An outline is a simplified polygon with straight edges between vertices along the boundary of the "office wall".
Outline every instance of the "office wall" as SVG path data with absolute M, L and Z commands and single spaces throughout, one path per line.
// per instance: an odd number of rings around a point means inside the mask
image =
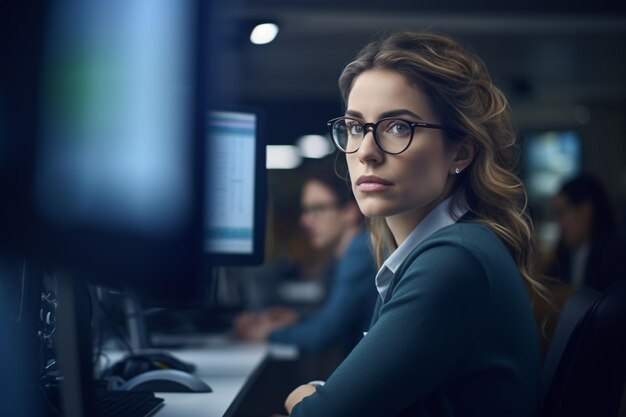
M 589 105 L 590 120 L 588 124 L 582 125 L 580 129 L 583 141 L 583 166 L 584 170 L 594 174 L 605 184 L 612 199 L 617 202 L 626 199 L 626 102 L 598 102 Z

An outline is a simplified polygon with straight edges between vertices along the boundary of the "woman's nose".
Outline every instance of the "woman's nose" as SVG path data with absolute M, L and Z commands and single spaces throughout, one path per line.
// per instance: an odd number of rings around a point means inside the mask
M 374 132 L 370 126 L 365 133 L 360 147 L 357 153 L 359 160 L 364 163 L 369 162 L 375 162 L 377 163 L 381 161 L 383 157 L 383 152 L 377 144 L 374 137 Z

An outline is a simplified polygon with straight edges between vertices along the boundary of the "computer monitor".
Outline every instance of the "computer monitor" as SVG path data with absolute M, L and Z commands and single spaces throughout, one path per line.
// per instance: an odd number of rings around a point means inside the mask
M 548 201 L 556 194 L 563 183 L 577 175 L 581 170 L 581 138 L 575 130 L 548 130 L 544 131 L 527 132 L 524 136 L 524 149 L 522 161 L 522 174 L 528 190 L 529 197 L 533 203 Z
M 32 13 L 32 27 L 19 28 L 19 19 L 8 42 L 10 60 L 0 68 L 10 76 L 3 84 L 3 122 L 0 155 L 0 250 L 33 257 L 54 269 L 107 286 L 131 286 L 158 297 L 173 299 L 193 297 L 201 266 L 204 113 L 207 107 L 206 61 L 211 58 L 206 44 L 207 30 L 203 14 L 198 12 L 204 2 L 100 0 L 96 1 L 62 0 L 42 5 Z
M 212 267 L 218 266 L 251 265 L 262 263 L 264 258 L 266 186 L 265 144 L 262 138 L 262 129 L 259 111 L 237 109 L 209 111 L 206 132 L 205 187 L 205 221 L 203 246 L 207 264 Z
M 218 19 L 212 16 L 210 2 L 155 0 L 60 0 L 33 4 L 9 3 L 0 17 L 2 57 L 0 70 L 0 252 L 14 259 L 24 256 L 35 258 L 58 278 L 59 367 L 63 375 L 62 392 L 63 415 L 72 416 L 92 415 L 93 399 L 90 383 L 93 360 L 88 334 L 76 322 L 90 318 L 80 309 L 82 279 L 108 286 L 139 288 L 145 294 L 170 301 L 195 297 L 202 257 L 204 135 L 211 53 L 210 25 Z M 0 383 L 3 387 L 16 382 L 3 373 Z

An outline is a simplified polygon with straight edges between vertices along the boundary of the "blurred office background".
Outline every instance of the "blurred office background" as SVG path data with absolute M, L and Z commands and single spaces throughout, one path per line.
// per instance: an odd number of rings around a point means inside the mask
M 358 2 L 263 0 L 242 0 L 224 6 L 221 12 L 226 23 L 221 44 L 225 47 L 216 65 L 219 82 L 214 92 L 218 99 L 226 97 L 261 108 L 265 112 L 268 149 L 270 207 L 269 216 L 267 259 L 272 260 L 286 253 L 303 262 L 310 254 L 297 226 L 300 172 L 310 157 L 321 157 L 332 150 L 327 139 L 325 122 L 343 111 L 337 83 L 340 72 L 362 46 L 383 34 L 400 29 L 436 31 L 453 35 L 469 45 L 486 63 L 496 83 L 510 100 L 519 135 L 521 150 L 520 172 L 529 189 L 531 207 L 542 249 L 551 248 L 558 237 L 553 221 L 552 198 L 565 180 L 583 172 L 597 176 L 606 187 L 622 227 L 626 209 L 626 11 L 616 2 L 553 1 L 507 2 L 484 0 L 470 2 L 433 0 L 384 2 L 368 0 Z M 249 36 L 255 26 L 263 23 L 274 23 L 279 31 L 274 40 L 265 44 L 253 44 Z
M 336 82 L 344 67 L 367 42 L 397 30 L 428 30 L 452 35 L 465 43 L 484 59 L 495 82 L 509 98 L 519 133 L 521 156 L 519 170 L 529 190 L 530 203 L 542 249 L 547 253 L 557 240 L 552 200 L 562 183 L 580 173 L 589 173 L 600 179 L 607 189 L 623 236 L 626 218 L 626 11 L 619 2 L 570 0 L 507 2 L 492 0 L 399 0 L 387 2 L 376 0 L 347 1 L 321 0 L 310 2 L 299 0 L 234 0 L 216 5 L 214 20 L 219 23 L 213 33 L 216 50 L 211 56 L 210 69 L 213 80 L 209 88 L 215 108 L 234 106 L 259 110 L 263 115 L 262 135 L 268 145 L 268 204 L 265 264 L 262 268 L 241 268 L 232 274 L 251 283 L 245 294 L 227 294 L 235 285 L 218 285 L 216 291 L 235 304 L 232 310 L 261 307 L 288 299 L 316 304 L 323 302 L 323 288 L 307 286 L 300 287 L 280 286 L 276 281 L 284 279 L 298 281 L 322 277 L 331 253 L 318 253 L 312 250 L 299 224 L 300 192 L 306 169 L 319 158 L 333 158 L 333 150 L 326 131 L 326 121 L 343 113 L 343 107 Z M 184 332 L 189 331 L 173 317 L 168 328 Z M 0 103 L 0 117 L 4 118 L 9 103 Z M 281 301 L 275 288 L 287 288 Z M 17 352 L 15 347 L 0 346 L 4 351 Z M 221 330 L 231 323 L 220 322 L 216 326 Z M 251 40 L 252 31 L 260 24 L 272 24 L 258 28 Z M 166 317 L 159 324 L 167 329 Z M 4 93 L 9 85 L 0 85 Z

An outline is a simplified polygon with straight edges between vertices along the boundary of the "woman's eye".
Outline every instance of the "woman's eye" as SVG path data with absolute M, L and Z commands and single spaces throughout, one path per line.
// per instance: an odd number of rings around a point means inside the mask
M 363 131 L 363 127 L 361 124 L 357 123 L 352 123 L 348 124 L 348 130 L 350 134 L 357 135 L 362 133 Z
M 391 124 L 389 129 L 387 130 L 391 133 L 398 136 L 403 136 L 409 133 L 410 129 L 410 127 L 404 123 L 400 122 L 396 122 L 392 124 Z

